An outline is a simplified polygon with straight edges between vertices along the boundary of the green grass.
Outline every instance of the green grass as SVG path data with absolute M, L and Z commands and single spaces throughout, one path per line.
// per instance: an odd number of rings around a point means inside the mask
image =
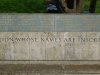
M 45 12 L 45 7 L 44 0 L 0 0 L 0 12 L 3 13 L 8 13 L 6 12 L 10 13 L 12 12 L 15 13 L 41 13 Z M 85 0 L 85 3 L 84 10 L 87 11 L 89 10 L 89 6 L 90 2 L 89 0 Z M 100 13 L 100 0 L 98 0 L 97 3 L 96 9 L 96 13 Z
M 44 12 L 45 12 L 45 8 L 44 1 L 42 0 L 0 0 L 0 12 L 3 12 L 1 13 L 6 12 L 13 12 L 17 13 L 15 12 L 20 13 L 20 12 L 27 13 L 25 12 L 30 13 L 34 13 L 39 12 L 37 13 Z
M 100 0 L 98 0 L 97 3 L 96 8 L 96 12 L 99 13 L 100 13 Z
M 90 10 L 89 9 L 90 0 L 85 0 L 84 10 L 86 11 Z M 100 13 L 100 0 L 97 0 L 96 7 L 96 13 Z

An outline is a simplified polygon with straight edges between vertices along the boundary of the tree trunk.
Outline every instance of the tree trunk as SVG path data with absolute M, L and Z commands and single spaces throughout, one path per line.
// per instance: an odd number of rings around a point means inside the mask
M 77 7 L 76 12 L 79 13 L 77 12 L 82 12 L 82 11 L 84 7 L 84 0 L 77 0 Z
M 91 13 L 95 13 L 96 4 L 96 0 L 91 0 L 90 5 L 89 12 Z
M 67 4 L 68 2 L 67 6 L 69 9 L 73 9 L 74 7 L 74 0 L 66 0 Z
M 61 4 L 61 8 L 64 12 L 71 13 L 80 13 L 83 7 L 84 1 L 85 0 L 59 0 L 60 4 Z

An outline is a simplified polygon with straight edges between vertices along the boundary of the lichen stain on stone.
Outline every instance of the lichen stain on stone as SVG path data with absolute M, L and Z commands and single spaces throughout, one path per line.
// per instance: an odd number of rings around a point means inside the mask
M 6 44 L 1 43 L 0 46 L 0 60 L 4 60 L 5 58 L 5 54 L 7 49 L 5 45 Z

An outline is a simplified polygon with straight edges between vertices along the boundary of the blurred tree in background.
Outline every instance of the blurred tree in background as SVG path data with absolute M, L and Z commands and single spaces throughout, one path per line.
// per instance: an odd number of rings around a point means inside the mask
M 95 13 L 96 5 L 96 1 L 98 0 L 90 0 L 90 5 L 89 12 L 91 13 Z

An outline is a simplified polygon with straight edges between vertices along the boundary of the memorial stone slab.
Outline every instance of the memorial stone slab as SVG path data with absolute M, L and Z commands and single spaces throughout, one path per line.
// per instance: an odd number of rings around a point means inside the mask
M 97 14 L 93 15 L 75 14 L 77 15 L 69 14 L 70 15 L 62 14 L 14 14 L 0 14 L 0 75 L 84 75 L 100 75 L 100 34 L 99 29 L 100 25 L 100 15 Z

